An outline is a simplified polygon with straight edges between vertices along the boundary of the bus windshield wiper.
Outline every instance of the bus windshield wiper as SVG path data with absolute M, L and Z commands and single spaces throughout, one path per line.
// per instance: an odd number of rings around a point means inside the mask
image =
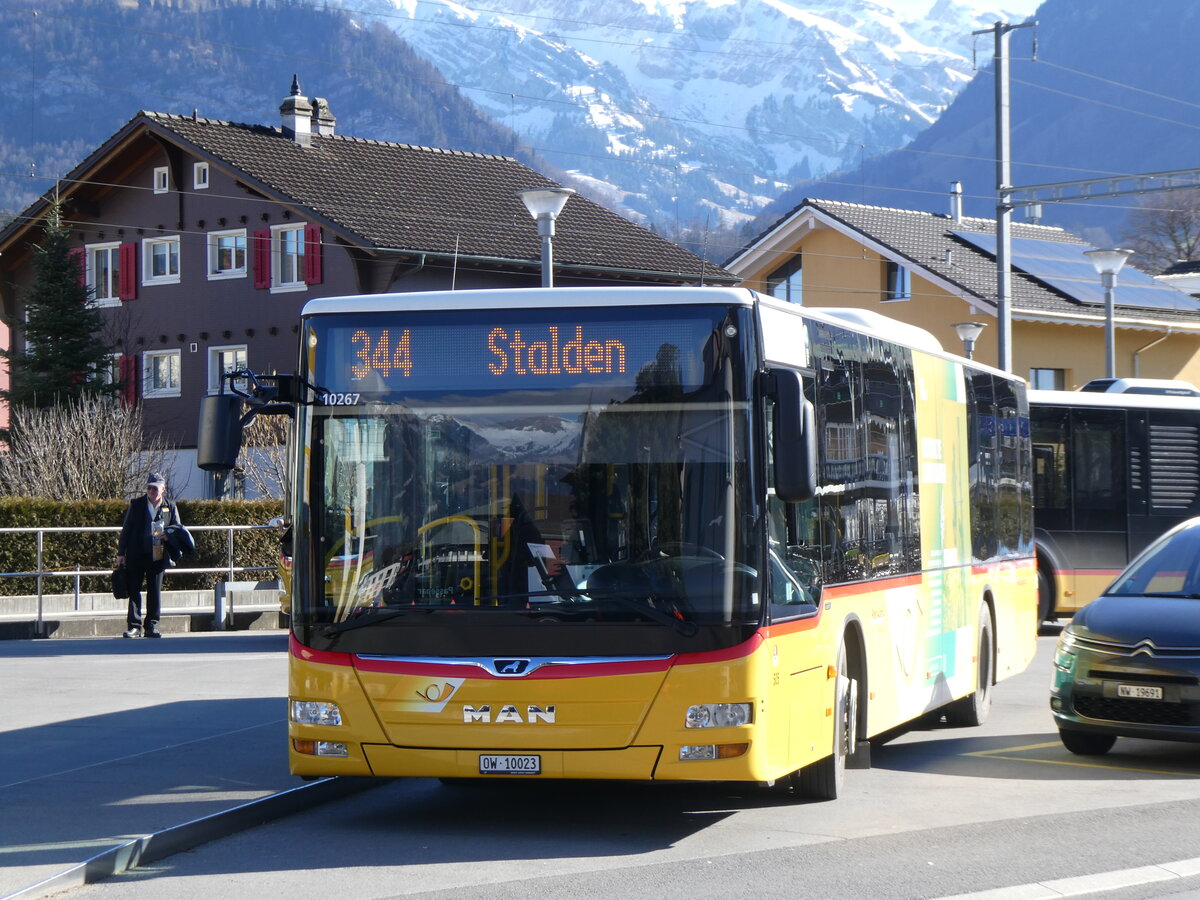
M 533 591 L 501 595 L 492 595 L 475 598 L 468 603 L 451 607 L 413 606 L 387 608 L 368 614 L 356 616 L 342 622 L 328 624 L 319 630 L 323 637 L 334 637 L 349 631 L 378 624 L 409 615 L 427 615 L 436 612 L 478 610 L 482 611 L 503 610 L 522 613 L 551 610 L 562 605 L 563 593 L 569 594 L 565 604 L 594 599 L 609 601 L 658 623 L 669 626 L 684 636 L 693 637 L 699 630 L 695 623 L 678 617 L 650 605 L 650 599 L 640 594 L 626 594 L 609 591 L 599 592 L 596 596 L 585 587 L 563 592 L 556 590 Z M 510 606 L 512 600 L 530 600 L 536 598 L 561 601 L 554 604 L 530 606 Z
M 658 623 L 670 626 L 683 636 L 692 637 L 700 630 L 694 622 L 680 618 L 650 605 L 651 598 L 638 593 L 620 593 L 607 590 L 594 594 L 583 587 L 577 591 L 594 599 L 609 600 L 615 601 L 618 605 L 642 615 Z
M 412 614 L 425 614 L 433 611 L 428 607 L 405 607 L 399 608 L 382 609 L 372 614 L 357 616 L 339 623 L 332 623 L 320 629 L 321 636 L 330 637 L 352 630 Z

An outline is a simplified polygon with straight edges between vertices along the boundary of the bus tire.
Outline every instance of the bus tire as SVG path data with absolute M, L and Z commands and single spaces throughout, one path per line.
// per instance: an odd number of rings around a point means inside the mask
M 948 724 L 956 726 L 970 727 L 981 725 L 987 720 L 990 712 L 995 665 L 992 634 L 993 629 L 990 611 L 987 603 L 981 603 L 979 613 L 979 623 L 977 653 L 977 678 L 976 689 L 969 695 L 953 702 L 946 707 L 946 719 Z
M 843 791 L 845 770 L 848 756 L 856 745 L 858 708 L 857 680 L 850 677 L 844 640 L 838 652 L 837 675 L 835 687 L 833 745 L 831 754 L 816 762 L 802 768 L 792 776 L 794 794 L 802 798 L 822 801 L 837 799 Z
M 1053 614 L 1053 587 L 1049 576 L 1042 572 L 1040 565 L 1037 577 L 1038 593 L 1038 626 L 1045 622 L 1050 620 Z

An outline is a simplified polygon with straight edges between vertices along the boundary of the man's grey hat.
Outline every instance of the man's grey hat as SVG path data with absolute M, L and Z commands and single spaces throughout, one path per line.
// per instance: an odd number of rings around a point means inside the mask
M 165 486 L 166 480 L 162 474 L 157 472 L 151 472 L 147 479 L 147 486 L 156 485 Z

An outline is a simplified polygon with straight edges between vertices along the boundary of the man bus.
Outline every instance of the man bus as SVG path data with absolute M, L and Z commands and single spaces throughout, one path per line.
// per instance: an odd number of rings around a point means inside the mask
M 313 300 L 303 310 L 298 378 L 280 379 L 294 398 L 293 582 L 289 691 L 289 764 L 296 775 L 762 781 L 817 799 L 838 796 L 847 762 L 866 764 L 870 738 L 937 709 L 963 725 L 986 718 L 994 681 L 1025 669 L 1035 650 L 1036 629 L 1028 419 L 1023 382 L 947 354 L 923 331 L 872 314 L 805 309 L 739 289 L 630 287 L 380 295 Z M 241 397 L 225 394 L 204 401 L 200 463 L 212 469 L 234 462 Z

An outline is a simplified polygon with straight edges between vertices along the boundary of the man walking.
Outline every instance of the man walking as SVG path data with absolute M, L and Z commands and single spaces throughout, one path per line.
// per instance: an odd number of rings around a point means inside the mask
M 144 635 L 148 638 L 161 638 L 158 627 L 161 611 L 161 589 L 164 571 L 168 565 L 165 541 L 165 527 L 179 523 L 176 507 L 165 498 L 166 480 L 160 473 L 152 472 L 147 479 L 146 494 L 131 501 L 125 516 L 117 547 L 117 564 L 127 566 L 130 590 L 125 638 L 136 638 L 143 634 L 142 600 L 141 593 L 145 583 L 146 601 Z

